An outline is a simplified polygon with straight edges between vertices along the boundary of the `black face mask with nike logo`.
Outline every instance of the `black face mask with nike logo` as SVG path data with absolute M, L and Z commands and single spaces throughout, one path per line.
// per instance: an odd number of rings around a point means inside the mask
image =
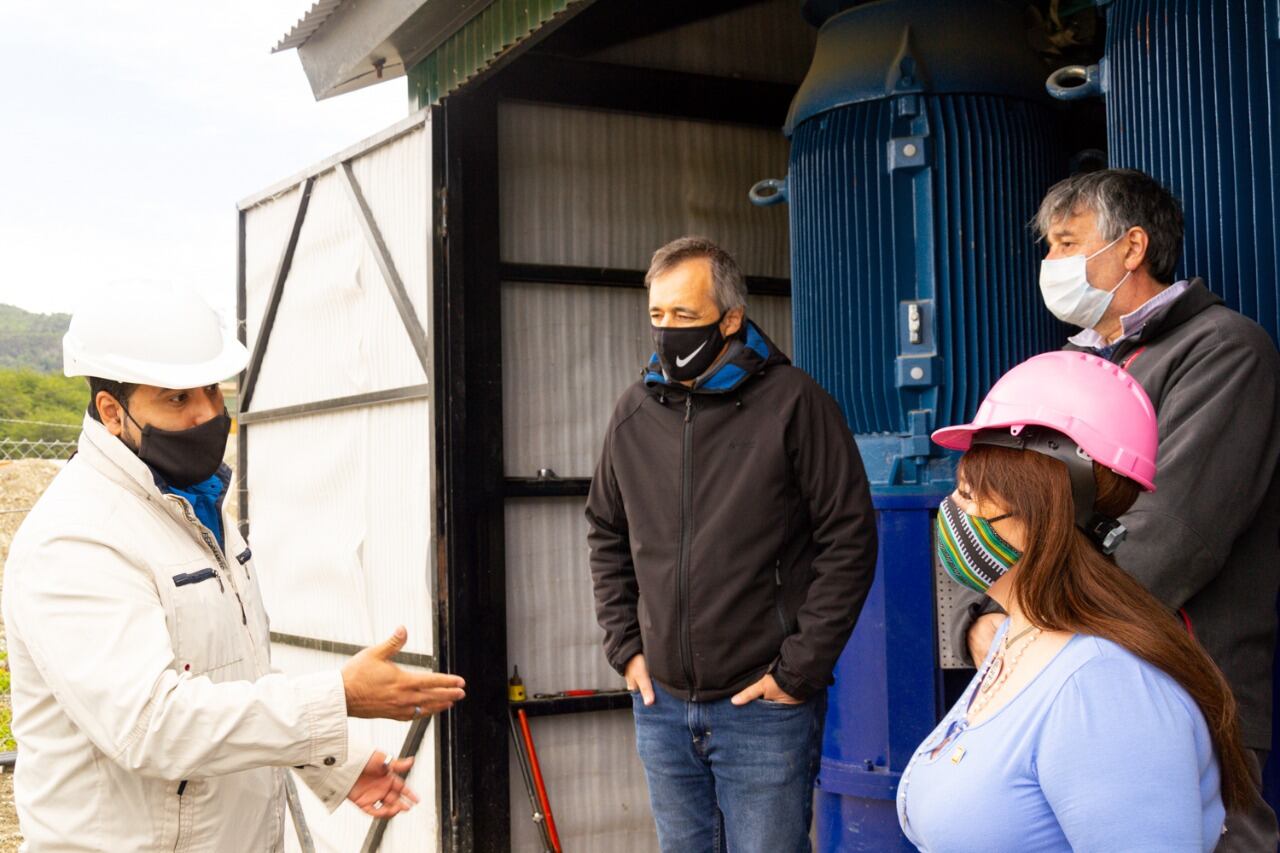
M 652 339 L 665 374 L 670 378 L 681 382 L 694 380 L 700 376 L 713 364 L 723 348 L 725 339 L 720 330 L 722 317 L 707 325 L 692 327 L 651 327 Z

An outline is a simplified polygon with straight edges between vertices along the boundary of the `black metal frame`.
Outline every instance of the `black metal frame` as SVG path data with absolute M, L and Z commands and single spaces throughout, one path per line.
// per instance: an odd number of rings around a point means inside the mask
M 316 176 L 309 176 L 300 185 L 299 199 L 289 237 L 279 259 L 259 332 L 248 364 L 242 376 L 238 405 L 240 410 L 247 409 L 254 394 L 286 281 L 288 277 L 302 226 L 305 220 Z
M 365 647 L 350 643 L 272 631 L 269 638 L 273 644 L 279 644 L 329 653 L 350 656 L 362 651 Z M 392 656 L 393 661 L 404 665 L 420 667 L 431 670 L 436 670 L 436 656 L 410 652 L 400 652 Z
M 505 98 L 558 105 L 605 109 L 677 118 L 735 123 L 778 129 L 782 127 L 797 87 L 783 83 L 739 79 L 567 58 L 535 52 L 531 52 L 516 60 L 495 78 Z
M 242 345 L 247 343 L 247 263 L 246 257 L 247 213 L 242 208 L 237 214 L 237 276 L 236 287 L 237 337 Z M 247 541 L 249 533 L 247 461 L 248 457 L 248 437 L 244 430 L 238 428 L 237 437 L 237 467 L 238 515 L 237 522 L 241 536 Z M 237 392 L 237 414 L 244 407 Z M 238 379 L 238 385 L 243 379 L 243 374 Z
M 441 760 L 442 848 L 457 853 L 508 851 L 510 844 L 509 727 L 504 507 L 506 498 L 585 497 L 590 481 L 584 478 L 523 479 L 504 476 L 502 371 L 500 299 L 502 282 L 526 281 L 589 286 L 643 287 L 643 271 L 506 263 L 499 260 L 498 105 L 502 100 L 519 100 L 779 128 L 796 88 L 792 86 L 603 64 L 529 52 L 493 74 L 446 98 L 431 116 L 438 175 L 432 182 L 444 189 L 437 201 L 435 322 L 440 559 L 438 653 L 442 668 L 467 679 L 468 699 L 443 717 Z M 602 711 L 631 707 L 625 692 L 531 700 L 521 704 L 531 716 Z M 754 276 L 746 281 L 752 294 L 790 296 L 789 280 Z
M 505 478 L 505 496 L 509 498 L 574 497 L 585 497 L 589 492 L 591 479 L 587 478 Z
M 614 710 L 628 709 L 632 706 L 629 691 L 619 690 L 601 692 L 590 695 L 576 696 L 559 696 L 547 698 L 531 698 L 519 703 L 512 703 L 512 708 L 523 708 L 529 717 L 548 716 Z
M 237 417 L 240 425 L 249 425 L 353 408 L 365 408 L 375 405 L 417 399 L 423 399 L 431 396 L 431 384 L 417 385 L 328 399 L 319 401 L 250 412 L 243 412 Z
M 469 697 L 444 718 L 446 738 L 441 751 L 442 847 L 448 851 L 507 851 L 510 844 L 509 760 L 506 682 L 506 628 L 502 406 L 502 358 L 499 332 L 500 278 L 498 260 L 498 124 L 496 91 L 486 83 L 449 97 L 433 115 L 433 131 L 443 158 L 442 193 L 437 210 L 438 254 L 436 300 L 437 431 L 440 475 L 439 652 L 443 668 L 465 678 Z

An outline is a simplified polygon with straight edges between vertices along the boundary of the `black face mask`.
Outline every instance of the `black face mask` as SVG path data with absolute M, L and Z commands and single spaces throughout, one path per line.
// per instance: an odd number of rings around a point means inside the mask
M 678 381 L 690 381 L 702 375 L 714 362 L 723 348 L 725 339 L 719 329 L 723 316 L 714 322 L 703 326 L 678 328 L 651 326 L 651 334 L 660 361 L 667 376 Z
M 231 420 L 225 408 L 221 414 L 200 425 L 185 430 L 173 431 L 159 429 L 150 424 L 143 426 L 122 406 L 127 416 L 142 430 L 141 447 L 132 448 L 139 458 L 158 472 L 170 486 L 186 488 L 206 480 L 216 472 L 222 463 L 231 424 Z

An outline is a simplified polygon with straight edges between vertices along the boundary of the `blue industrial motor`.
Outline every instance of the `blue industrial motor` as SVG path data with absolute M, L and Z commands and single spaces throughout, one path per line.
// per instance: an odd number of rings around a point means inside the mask
M 1096 66 L 1062 68 L 1049 77 L 1048 90 L 1056 97 L 1067 99 L 1104 95 L 1110 165 L 1144 170 L 1167 186 L 1183 203 L 1186 223 L 1184 250 L 1176 276 L 1199 275 L 1231 307 L 1259 322 L 1277 340 L 1280 334 L 1280 0 L 1098 0 L 1106 12 L 1107 33 L 1104 59 Z M 1280 804 L 1280 727 L 1273 726 L 1272 759 L 1266 771 L 1266 796 L 1274 808 Z M 1277 659 L 1276 688 L 1280 692 L 1280 663 Z
M 1105 58 L 1096 66 L 1060 68 L 1048 78 L 1049 93 L 1064 100 L 1105 94 L 1109 165 L 1144 170 L 1167 186 L 1184 204 L 1187 234 L 1177 276 L 1198 275 L 1231 307 L 1258 321 L 1276 340 L 1280 333 L 1280 0 L 1099 0 L 1107 15 Z
M 1039 253 L 1027 226 L 1047 188 L 1067 172 L 1043 82 L 1047 70 L 1028 46 L 1021 8 L 993 0 L 884 0 L 840 12 L 821 27 L 813 63 L 791 109 L 786 130 L 792 140 L 787 180 L 762 181 L 751 190 L 758 205 L 785 200 L 790 204 L 795 360 L 835 396 L 854 431 L 872 481 L 882 537 L 877 577 L 858 626 L 836 670 L 819 783 L 817 824 L 820 850 L 910 850 L 897 827 L 894 800 L 900 771 L 939 717 L 942 682 L 936 636 L 932 519 L 939 500 L 952 489 L 953 459 L 937 454 L 928 437 L 933 428 L 971 418 L 985 392 L 1003 371 L 1035 353 L 1060 347 L 1064 331 L 1042 306 L 1036 282 Z

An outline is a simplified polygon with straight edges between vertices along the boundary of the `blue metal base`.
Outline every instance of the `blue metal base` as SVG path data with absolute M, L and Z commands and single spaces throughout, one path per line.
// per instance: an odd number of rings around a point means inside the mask
M 919 743 L 936 724 L 942 704 L 942 682 L 936 651 L 932 528 L 939 501 L 954 488 L 949 480 L 925 486 L 872 487 L 881 545 L 876 577 L 855 630 L 835 669 L 835 685 L 831 688 L 816 804 L 818 849 L 822 851 L 894 851 L 911 849 L 899 831 L 894 801 L 900 774 Z
M 819 790 L 815 803 L 817 850 L 835 853 L 896 853 L 909 853 L 915 849 L 899 831 L 894 800 L 847 797 L 828 793 Z

